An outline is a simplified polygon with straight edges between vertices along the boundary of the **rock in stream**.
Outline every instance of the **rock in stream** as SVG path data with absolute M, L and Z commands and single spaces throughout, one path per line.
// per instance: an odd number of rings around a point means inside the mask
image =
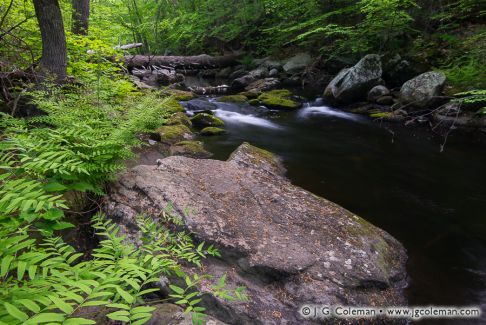
M 205 294 L 203 302 L 211 315 L 229 324 L 306 324 L 312 322 L 301 318 L 298 311 L 302 304 L 377 306 L 402 305 L 406 303 L 403 291 L 406 281 L 405 263 L 407 258 L 404 247 L 389 234 L 336 204 L 291 184 L 284 175 L 285 170 L 279 160 L 271 153 L 244 143 L 225 161 L 198 159 L 176 156 L 163 159 L 158 167 L 139 165 L 123 173 L 110 188 L 103 210 L 118 223 L 132 241 L 139 236 L 134 220 L 137 213 L 144 212 L 155 217 L 171 203 L 175 212 L 183 218 L 185 226 L 198 240 L 216 244 L 223 257 L 204 260 L 205 272 L 219 276 L 226 272 L 228 288 L 246 285 L 249 302 L 224 301 Z M 187 272 L 199 271 L 195 268 Z

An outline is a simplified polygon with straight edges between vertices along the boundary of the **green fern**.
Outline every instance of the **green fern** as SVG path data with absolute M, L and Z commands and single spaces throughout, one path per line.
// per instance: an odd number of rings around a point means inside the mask
M 159 275 L 163 273 L 181 277 L 186 284 L 185 290 L 171 284 L 170 288 L 175 292 L 171 296 L 177 304 L 186 306 L 186 312 L 192 312 L 195 321 L 202 319 L 204 308 L 196 306 L 201 300 L 197 286 L 201 280 L 211 278 L 206 275 L 189 277 L 180 269 L 180 261 L 192 259 L 189 251 L 173 245 L 172 241 L 182 239 L 189 240 L 186 235 L 171 234 L 168 229 L 156 227 L 151 219 L 144 217 L 137 218 L 137 223 L 143 231 L 143 243 L 139 248 L 125 241 L 125 236 L 119 234 L 120 228 L 100 214 L 93 216 L 93 226 L 101 240 L 98 248 L 94 249 L 91 259 L 83 261 L 83 255 L 57 237 L 47 237 L 40 243 L 29 236 L 30 228 L 26 227 L 13 231 L 4 227 L 0 229 L 0 276 L 3 280 L 0 284 L 0 324 L 37 324 L 41 323 L 84 324 L 95 324 L 93 320 L 84 315 L 87 307 L 102 306 L 108 309 L 107 318 L 132 324 L 143 324 L 150 319 L 155 308 L 147 305 L 144 301 L 144 296 L 160 289 L 150 286 L 159 280 Z M 233 293 L 225 289 L 225 276 L 213 288 L 215 295 L 225 299 L 246 299 L 240 287 Z M 202 251 L 203 243 L 196 248 L 187 242 L 194 252 L 203 258 L 207 255 Z M 154 238 L 158 242 L 149 242 Z

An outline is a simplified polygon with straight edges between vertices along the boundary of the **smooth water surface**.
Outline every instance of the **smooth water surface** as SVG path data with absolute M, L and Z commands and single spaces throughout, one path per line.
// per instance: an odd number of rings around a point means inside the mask
M 474 142 L 471 136 L 450 135 L 444 153 L 439 150 L 444 138 L 434 136 L 427 130 L 419 130 L 395 125 L 386 127 L 363 116 L 345 112 L 317 103 L 293 112 L 270 111 L 266 109 L 236 104 L 215 102 L 219 108 L 214 113 L 224 120 L 229 134 L 224 136 L 204 138 L 206 148 L 215 154 L 215 159 L 226 159 L 233 150 L 244 141 L 266 149 L 282 157 L 290 178 L 293 183 L 337 203 L 354 212 L 387 231 L 404 244 L 409 254 L 408 270 L 411 280 L 407 292 L 410 305 L 481 305 L 484 311 L 482 320 L 475 323 L 486 322 L 486 238 L 486 152 L 484 144 Z M 471 323 L 471 321 L 443 320 L 434 323 L 446 324 Z

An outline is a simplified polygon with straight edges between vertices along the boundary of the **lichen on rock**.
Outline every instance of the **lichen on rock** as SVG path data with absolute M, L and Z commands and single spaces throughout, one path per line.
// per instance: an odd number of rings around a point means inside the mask
M 227 275 L 226 282 L 231 289 L 244 284 L 249 302 L 227 301 L 214 297 L 203 300 L 209 314 L 217 315 L 224 310 L 224 317 L 217 317 L 233 324 L 311 324 L 299 316 L 296 308 L 303 304 L 316 304 L 384 307 L 405 304 L 404 287 L 407 281 L 405 266 L 407 257 L 404 247 L 389 234 L 336 204 L 294 185 L 284 176 L 277 156 L 244 142 L 227 161 L 181 157 L 169 157 L 161 160 L 159 166 L 137 166 L 121 174 L 118 182 L 113 184 L 104 203 L 103 210 L 118 222 L 129 240 L 138 238 L 139 232 L 133 220 L 137 214 L 151 211 L 154 218 L 170 204 L 174 211 L 183 221 L 185 230 L 193 234 L 199 241 L 214 244 L 223 256 L 217 259 L 211 258 L 204 261 L 205 272 L 218 276 Z M 278 310 L 282 316 L 278 320 L 269 315 L 268 310 Z M 198 272 L 198 268 L 185 268 L 185 272 Z M 186 141 L 173 147 L 191 146 Z

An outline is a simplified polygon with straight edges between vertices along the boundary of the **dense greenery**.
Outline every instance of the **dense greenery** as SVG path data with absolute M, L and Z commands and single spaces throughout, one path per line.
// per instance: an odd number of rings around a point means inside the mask
M 198 54 L 203 52 L 220 53 L 242 49 L 251 56 L 280 55 L 294 51 L 295 47 L 322 55 L 328 60 L 343 56 L 351 62 L 366 53 L 398 53 L 412 57 L 421 63 L 445 70 L 452 84 L 461 90 L 473 84 L 477 87 L 486 87 L 483 70 L 486 54 L 486 29 L 482 22 L 486 16 L 486 11 L 479 0 L 448 0 L 439 2 L 424 0 L 336 0 L 332 1 L 266 0 L 225 1 L 219 0 L 200 1 L 194 0 L 166 1 L 123 0 L 112 2 L 110 6 L 116 7 L 117 13 L 111 12 L 109 20 L 117 22 L 123 28 L 116 41 L 129 43 L 135 41 L 144 43 L 143 52 L 149 53 Z
M 152 131 L 161 126 L 172 113 L 182 108 L 177 101 L 157 91 L 138 92 L 122 73 L 122 68 L 117 62 L 107 58 L 116 55 L 112 46 L 95 39 L 68 35 L 69 59 L 68 73 L 76 78 L 76 82 L 67 86 L 60 86 L 44 82 L 41 87 L 25 83 L 22 89 L 12 88 L 15 96 L 21 95 L 44 114 L 25 119 L 2 113 L 0 123 L 0 266 L 0 324 L 36 323 L 94 324 L 98 316 L 141 325 L 150 319 L 153 308 L 144 303 L 143 296 L 160 289 L 152 287 L 161 274 L 182 279 L 186 284 L 184 288 L 172 285 L 173 295 L 168 299 L 186 307 L 186 312 L 191 312 L 195 323 L 202 322 L 204 308 L 197 305 L 200 300 L 197 289 L 198 282 L 209 277 L 205 275 L 188 277 L 180 267 L 180 260 L 200 266 L 200 259 L 208 255 L 219 255 L 215 248 L 202 244 L 195 245 L 187 233 L 170 231 L 168 227 L 143 217 L 139 217 L 139 226 L 144 234 L 144 245 L 136 248 L 125 242 L 117 227 L 99 214 L 93 217 L 92 226 L 101 241 L 87 259 L 59 237 L 59 231 L 75 226 L 71 220 L 74 213 L 82 213 L 87 202 L 77 202 L 102 194 L 105 182 L 114 179 L 116 173 L 124 168 L 124 160 L 131 157 L 133 147 L 143 145 L 137 135 Z M 244 299 L 243 288 L 230 292 L 224 288 L 224 276 L 212 289 L 214 294 L 224 299 Z M 179 222 L 164 212 L 167 225 Z M 93 313 L 88 307 L 104 307 L 101 313 Z
M 157 290 L 151 287 L 161 273 L 184 280 L 185 288 L 171 284 L 171 299 L 193 313 L 194 321 L 200 322 L 204 308 L 200 307 L 197 285 L 205 276 L 188 277 L 181 269 L 181 260 L 200 266 L 201 257 L 219 254 L 213 247 L 193 243 L 188 234 L 169 230 L 177 220 L 171 217 L 157 225 L 142 216 L 137 221 L 144 234 L 143 245 L 137 248 L 125 242 L 117 227 L 100 214 L 93 216 L 92 227 L 101 240 L 98 247 L 86 256 L 61 240 L 62 230 L 75 226 L 72 217 L 77 212 L 83 215 L 84 199 L 102 196 L 105 184 L 124 168 L 124 160 L 132 156 L 132 148 L 142 145 L 138 136 L 156 129 L 165 123 L 170 114 L 180 109 L 180 105 L 165 92 L 137 90 L 124 73 L 124 68 L 118 59 L 123 52 L 115 50 L 116 45 L 138 42 L 144 44 L 138 51 L 145 54 L 224 54 L 230 52 L 245 52 L 242 63 L 251 63 L 253 58 L 265 56 L 284 57 L 299 51 L 308 51 L 324 65 L 333 61 L 354 62 L 364 54 L 375 53 L 391 56 L 397 53 L 431 69 L 440 69 L 446 73 L 453 93 L 457 93 L 465 103 L 483 105 L 486 101 L 486 81 L 484 67 L 486 63 L 486 8 L 482 0 L 330 0 L 326 1 L 284 0 L 92 0 L 88 35 L 82 36 L 70 33 L 73 15 L 71 1 L 59 0 L 66 32 L 68 74 L 71 79 L 63 85 L 56 84 L 54 79 L 39 77 L 37 70 L 42 50 L 42 41 L 32 1 L 0 0 L 0 65 L 2 96 L 0 124 L 0 324 L 36 323 L 94 324 L 92 315 L 85 313 L 87 307 L 104 306 L 108 318 L 134 324 L 142 324 L 150 318 L 153 310 L 143 296 Z M 224 276 L 213 288 L 214 294 L 225 299 L 245 299 L 242 287 L 231 293 L 224 289 Z M 257 99 L 269 105 L 277 99 L 289 106 L 297 105 L 285 96 L 277 98 L 270 93 Z M 32 106 L 43 113 L 19 119 L 19 111 Z

